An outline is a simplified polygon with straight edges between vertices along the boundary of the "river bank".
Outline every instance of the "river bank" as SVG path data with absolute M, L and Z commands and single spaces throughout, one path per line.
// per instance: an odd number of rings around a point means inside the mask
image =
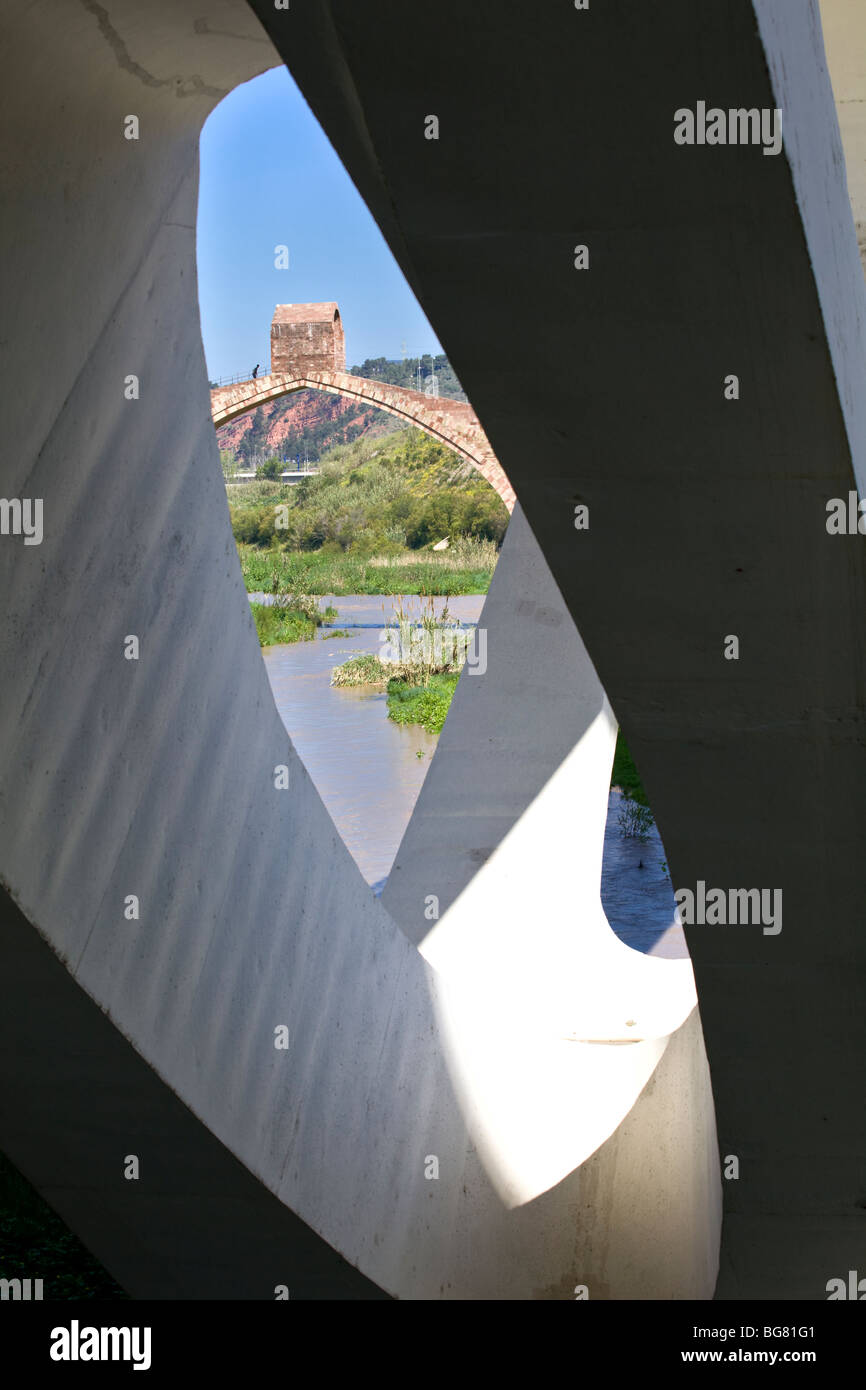
M 365 557 L 351 552 L 320 550 L 304 552 L 260 548 L 238 543 L 238 550 L 244 582 L 248 592 L 329 595 L 343 597 L 365 595 L 408 595 L 435 594 L 445 596 L 484 595 L 488 590 L 499 552 L 493 542 L 462 542 L 451 551 L 407 550 Z

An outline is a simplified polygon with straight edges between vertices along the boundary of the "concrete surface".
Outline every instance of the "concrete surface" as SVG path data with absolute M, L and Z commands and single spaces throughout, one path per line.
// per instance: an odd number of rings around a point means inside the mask
M 866 259 L 866 17 L 858 0 L 820 0 L 820 11 L 828 69 L 832 82 L 844 152 L 848 185 L 861 257 Z
M 827 537 L 824 503 L 855 486 L 863 461 L 864 292 L 816 6 L 809 0 L 546 8 L 444 0 L 436 16 L 376 0 L 376 14 L 347 0 L 281 11 L 254 5 L 405 269 L 506 471 L 606 697 L 573 750 L 516 821 L 418 950 L 363 884 L 279 722 L 269 692 L 231 538 L 198 327 L 194 241 L 196 146 L 202 120 L 222 94 L 275 60 L 242 3 L 87 1 L 77 8 L 15 10 L 4 18 L 3 83 L 9 162 L 2 228 L 4 496 L 45 498 L 43 544 L 1 538 L 0 879 L 43 945 L 28 986 L 37 998 L 54 964 L 183 1104 L 183 1116 L 142 1136 L 142 1185 L 125 1184 L 109 1268 L 138 1293 L 196 1297 L 209 1252 L 183 1205 L 189 1176 L 173 1158 L 183 1126 L 198 1122 L 246 1168 L 220 1170 L 220 1203 L 243 1199 L 249 1174 L 382 1290 L 406 1298 L 569 1298 L 579 1282 L 596 1298 L 711 1296 L 718 1255 L 718 1157 L 697 1012 L 679 961 L 632 962 L 610 946 L 592 889 L 615 708 L 650 795 L 676 883 L 783 886 L 783 933 L 688 928 L 722 1151 L 740 1156 L 741 1179 L 726 1184 L 718 1297 L 816 1298 L 862 1254 L 864 859 L 863 552 L 857 538 Z M 67 1148 L 47 1107 L 46 1056 L 32 1044 L 37 1015 L 15 1011 L 19 1065 L 0 1068 L 0 1142 L 45 1191 L 63 1189 L 63 1213 L 82 1236 L 111 1234 L 95 1215 L 94 1176 L 129 1153 L 127 1118 L 98 1103 L 74 1023 L 63 1074 L 93 1128 Z M 690 98 L 785 109 L 785 156 L 674 145 L 673 112 Z M 262 1238 L 255 1229 L 211 1290 L 260 1287 Z M 249 1202 L 243 1225 L 269 1220 L 266 1198 Z M 591 245 L 591 271 L 574 270 L 574 245 Z M 722 657 L 727 632 L 741 635 L 740 662 Z M 738 372 L 742 399 L 724 400 L 723 377 Z M 126 113 L 140 115 L 141 139 L 123 139 Z M 440 115 L 440 140 L 423 139 L 429 111 Z M 124 399 L 126 374 L 140 375 L 140 400 Z M 123 659 L 128 633 L 140 635 L 140 660 Z M 502 356 L 516 331 L 533 352 Z M 128 894 L 140 896 L 140 920 L 123 917 Z M 590 507 L 589 530 L 572 526 L 578 504 Z M 643 1040 L 622 1046 L 631 1017 Z
M 138 4 L 122 1 L 48 13 L 39 7 L 7 16 L 3 85 L 13 150 L 0 259 L 6 284 L 4 494 L 45 498 L 45 536 L 38 548 L 2 538 L 0 869 L 12 926 L 2 939 L 11 966 L 24 918 L 42 941 L 25 968 L 29 998 L 74 987 L 62 1075 L 79 1127 L 53 1114 L 38 1010 L 16 1007 L 0 1077 L 0 1143 L 106 1261 L 118 1280 L 139 1297 L 272 1296 L 271 1194 L 298 1217 L 290 1263 L 303 1271 L 310 1230 L 383 1291 L 405 1298 L 570 1298 L 580 1282 L 597 1298 L 710 1296 L 716 1271 L 718 1169 L 692 991 L 652 999 L 613 969 L 571 1001 L 562 986 L 584 928 L 578 903 L 535 949 L 527 935 L 528 879 L 514 901 L 494 873 L 495 914 L 506 937 L 499 996 L 484 992 L 482 933 L 463 962 L 441 935 L 441 970 L 428 963 L 366 887 L 283 730 L 270 695 L 234 548 L 211 419 L 195 292 L 195 179 L 198 129 L 222 93 L 274 61 L 242 4 Z M 139 1127 L 97 1092 L 105 1047 L 105 1091 L 136 1086 L 136 1056 L 167 1088 L 159 1123 Z M 224 1233 L 201 1239 L 201 1206 L 187 1203 L 190 1152 L 214 1167 L 212 1216 L 235 1203 L 225 1230 L 243 1226 L 245 1238 L 230 1255 Z M 642 1041 L 611 1047 L 606 1035 L 637 1007 Z M 323 1281 L 351 1289 L 343 1261 L 315 1246 Z M 610 754 L 609 728 L 599 724 L 582 753 L 595 768 Z M 561 855 L 562 844 L 534 845 L 533 880 Z M 512 995 L 521 961 L 534 971 L 525 1014 Z M 129 1152 L 142 1163 L 138 1182 L 118 1180 Z M 503 1104 L 516 1056 L 523 1070 L 513 1101 Z M 124 140 L 126 114 L 139 115 L 140 140 Z M 32 102 L 33 66 L 44 75 L 44 101 Z M 130 372 L 141 382 L 137 401 L 123 391 Z M 537 1026 L 549 981 L 555 1006 Z M 138 659 L 124 657 L 130 633 L 140 640 Z M 116 1057 L 97 1024 L 113 1024 Z M 217 1160 L 214 1139 L 243 1166 Z M 6 971 L 10 991 L 25 974 Z
M 861 1260 L 866 1119 L 861 1097 L 866 1024 L 861 906 L 866 890 L 866 743 L 863 652 L 864 554 L 859 539 L 827 536 L 826 502 L 857 487 L 863 465 L 866 306 L 840 140 L 815 0 L 730 0 L 707 7 L 680 0 L 645 7 L 614 0 L 581 13 L 566 5 L 537 9 L 528 27 L 523 6 L 445 4 L 435 22 L 387 2 L 373 27 L 355 5 L 335 2 L 285 19 L 256 6 L 413 285 L 506 471 L 641 770 L 677 887 L 696 883 L 783 888 L 785 929 L 772 939 L 750 929 L 688 928 L 723 1153 L 740 1157 L 740 1179 L 726 1182 L 719 1297 L 826 1298 L 826 1281 Z M 784 151 L 773 159 L 753 147 L 680 147 L 673 140 L 675 110 L 701 100 L 732 108 L 783 109 Z M 590 529 L 575 533 L 571 517 L 577 504 L 589 506 Z M 725 636 L 740 636 L 740 661 L 724 660 Z M 438 114 L 439 141 L 424 141 L 424 117 Z M 575 245 L 590 246 L 590 270 L 575 270 Z M 492 353 L 489 344 L 512 342 L 517 328 L 522 352 Z M 739 375 L 740 400 L 725 400 L 724 378 Z M 863 54 L 859 13 L 848 48 Z

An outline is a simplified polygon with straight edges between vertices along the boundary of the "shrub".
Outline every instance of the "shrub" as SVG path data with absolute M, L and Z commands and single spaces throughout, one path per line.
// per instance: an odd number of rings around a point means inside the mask
M 629 794 L 624 793 L 618 815 L 618 823 L 621 835 L 625 837 L 631 837 L 643 840 L 647 838 L 653 824 L 653 818 L 649 807 L 636 801 Z
M 356 686 L 365 684 L 386 685 L 388 678 L 388 672 L 375 654 L 362 654 L 352 658 L 332 671 L 330 684 L 334 686 Z
M 318 599 L 309 595 L 279 595 L 273 604 L 260 604 L 254 603 L 250 605 L 261 647 L 314 639 L 317 630 L 325 618 L 331 619 L 336 616 L 337 609 L 330 607 L 323 612 L 319 609 Z
M 444 724 L 459 677 L 456 673 L 432 676 L 429 686 L 411 686 L 401 680 L 391 680 L 388 684 L 388 718 L 399 724 L 418 724 L 430 733 L 439 734 Z

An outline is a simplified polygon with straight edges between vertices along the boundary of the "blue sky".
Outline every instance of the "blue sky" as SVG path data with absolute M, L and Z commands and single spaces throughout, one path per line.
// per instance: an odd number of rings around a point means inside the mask
M 338 302 L 346 331 L 347 365 L 358 364 L 368 357 L 400 357 L 403 342 L 410 357 L 442 349 L 363 202 L 286 69 L 277 68 L 236 89 L 214 110 L 201 135 L 201 171 L 197 231 L 198 282 L 203 338 L 210 379 L 250 371 L 257 361 L 268 371 L 270 323 L 276 303 Z M 289 270 L 275 269 L 273 248 L 280 243 L 289 246 Z

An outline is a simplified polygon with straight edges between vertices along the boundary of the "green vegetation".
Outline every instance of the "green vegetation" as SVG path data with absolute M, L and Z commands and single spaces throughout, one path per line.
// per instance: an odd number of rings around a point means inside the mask
M 44 1300 L 104 1300 L 127 1299 L 124 1291 L 6 1158 L 0 1153 L 0 1277 L 7 1279 L 42 1279 Z
M 263 479 L 230 489 L 229 507 L 233 530 L 249 578 L 248 589 L 273 588 L 269 580 L 276 574 L 280 593 L 288 569 L 292 588 L 305 573 L 318 592 L 381 592 L 381 573 L 372 587 L 357 588 L 358 572 L 366 565 L 388 573 L 389 592 L 419 592 L 442 572 L 447 593 L 474 592 L 466 584 L 482 582 L 484 592 L 507 524 L 509 515 L 502 501 L 476 470 L 440 444 L 413 428 L 378 438 L 364 438 L 351 445 L 334 447 L 322 460 L 320 473 L 292 485 Z M 342 557 L 352 562 L 353 585 L 320 585 L 344 567 L 330 563 L 320 575 L 315 566 Z M 450 549 L 433 553 L 427 548 L 447 537 Z M 397 571 L 419 569 L 406 586 Z M 462 569 L 464 577 L 455 584 L 454 575 Z
M 383 358 L 367 359 L 359 366 L 354 366 L 349 369 L 352 375 L 385 382 L 407 388 L 425 391 L 430 376 L 435 375 L 438 396 L 466 401 L 467 397 L 450 364 L 444 355 L 433 356 L 426 354 L 419 358 L 408 358 L 395 361 Z
M 227 482 L 235 476 L 238 466 L 235 456 L 234 451 L 229 449 L 220 449 L 220 457 L 222 470 L 224 478 Z
M 332 671 L 330 684 L 334 686 L 345 687 L 355 687 L 361 685 L 386 685 L 388 678 L 387 669 L 375 654 L 360 654 L 353 657 Z
M 653 824 L 652 814 L 648 806 L 640 804 L 623 794 L 623 798 L 618 811 L 618 824 L 621 834 L 625 837 L 631 837 L 643 840 L 647 838 Z
M 620 730 L 618 732 L 612 772 L 611 786 L 620 788 L 624 797 L 646 807 L 649 803 L 634 762 Z
M 365 560 L 346 554 L 319 551 L 306 554 L 256 550 L 245 546 L 238 547 L 244 581 L 248 592 L 280 593 L 406 595 L 431 594 L 450 596 L 487 593 L 495 562 L 496 547 L 478 545 L 474 557 L 459 565 L 445 552 L 421 552 L 386 558 L 375 557 Z
M 252 603 L 251 607 L 261 647 L 314 639 L 318 628 L 323 621 L 333 619 L 338 612 L 332 606 L 320 612 L 316 598 L 304 595 L 282 596 L 271 605 Z
M 393 679 L 388 682 L 388 718 L 399 724 L 418 724 L 430 733 L 438 735 L 443 727 L 459 677 L 459 673 L 439 673 L 432 676 L 427 686 L 409 685 L 405 680 Z
M 646 839 L 654 822 L 645 791 L 632 757 L 620 729 L 617 738 L 611 782 L 611 787 L 618 787 L 622 793 L 622 799 L 618 814 L 618 825 L 622 836 Z
M 390 627 L 388 659 L 384 660 L 374 653 L 355 656 L 332 671 L 331 682 L 334 686 L 387 685 L 388 717 L 398 724 L 418 724 L 428 732 L 438 734 L 443 726 L 467 651 L 471 635 L 449 620 L 447 602 L 438 618 L 431 598 L 423 607 L 420 623 L 410 618 L 399 600 Z
M 430 733 L 438 734 L 443 727 L 465 658 L 470 635 L 449 621 L 447 602 L 438 618 L 431 598 L 422 608 L 420 622 L 410 619 L 399 600 L 389 626 L 391 631 L 389 659 L 384 660 L 374 653 L 355 656 L 332 671 L 331 684 L 337 686 L 387 686 L 388 717 L 398 724 L 418 724 Z M 619 829 L 624 836 L 645 839 L 654 823 L 644 788 L 622 732 L 618 730 L 610 785 L 623 793 L 618 814 Z

